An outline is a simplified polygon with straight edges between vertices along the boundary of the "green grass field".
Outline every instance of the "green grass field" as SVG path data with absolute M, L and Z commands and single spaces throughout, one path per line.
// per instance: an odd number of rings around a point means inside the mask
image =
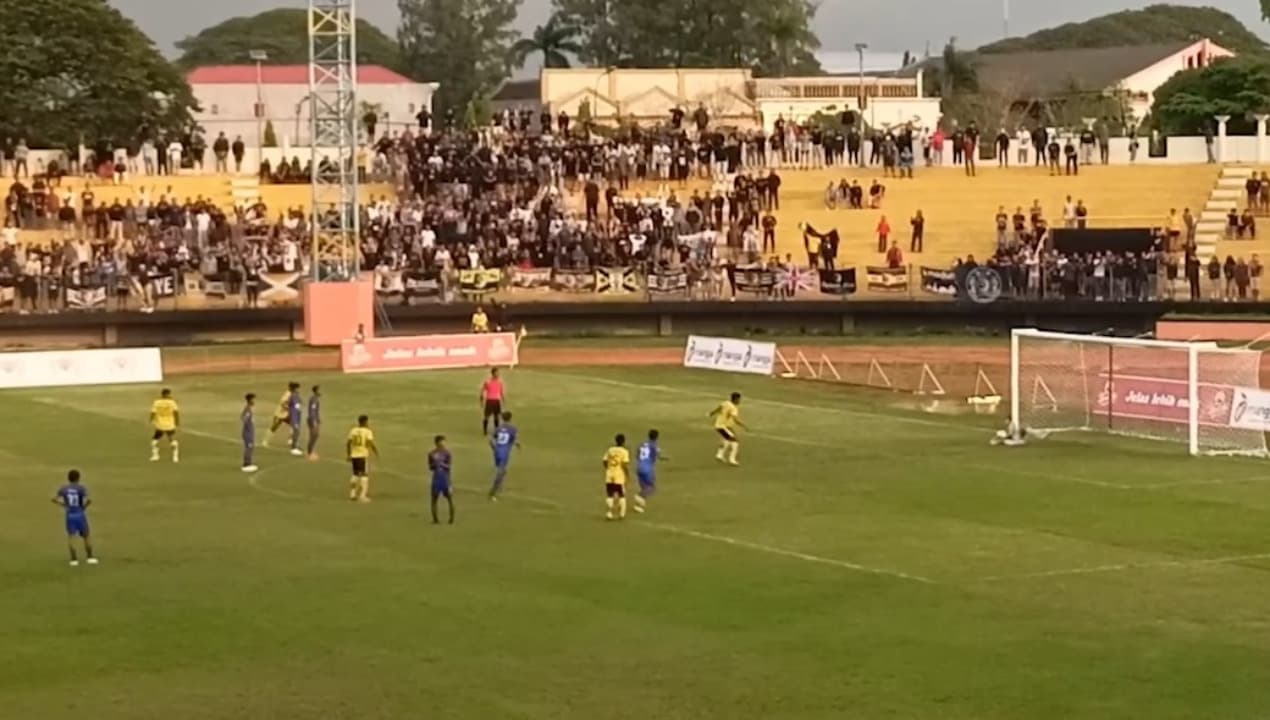
M 490 462 L 479 431 L 476 391 L 482 372 L 302 377 L 325 386 L 327 425 L 320 463 L 261 450 L 262 472 L 250 479 L 238 471 L 237 413 L 246 390 L 262 395 L 261 425 L 288 375 L 183 377 L 172 384 L 186 417 L 182 464 L 149 464 L 145 418 L 155 386 L 4 392 L 5 424 L 0 451 L 0 718 L 18 720 L 350 718 L 581 719 L 895 718 L 968 720 L 1265 718 L 1270 707 L 1270 465 L 1248 460 L 1186 458 L 1182 447 L 1072 434 L 1019 449 L 988 448 L 990 419 L 911 413 L 888 405 L 895 397 L 790 381 L 655 369 L 523 369 L 512 371 L 508 385 L 525 449 L 514 461 L 504 503 L 485 502 Z M 668 456 L 649 514 L 605 523 L 599 459 L 617 430 L 636 437 L 659 427 Z M 95 501 L 91 515 L 101 566 L 67 567 L 60 512 L 47 501 L 71 465 L 82 469 Z M 347 503 L 341 442 L 354 415 L 368 411 L 385 456 L 374 472 L 371 506 Z M 424 455 L 434 432 L 449 434 L 456 457 L 458 524 L 434 528 L 427 519 Z M 705 413 L 733 388 L 746 392 L 742 468 L 718 467 Z

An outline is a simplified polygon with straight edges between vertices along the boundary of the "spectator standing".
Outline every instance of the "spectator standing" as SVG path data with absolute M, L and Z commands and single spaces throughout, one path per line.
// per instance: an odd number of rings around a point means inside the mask
M 213 144 L 213 152 L 215 160 L 215 172 L 219 174 L 228 173 L 228 157 L 230 149 L 230 143 L 223 131 L 218 134 Z
M 876 229 L 878 241 L 877 246 L 877 253 L 886 253 L 890 239 L 891 228 L 885 215 L 882 215 L 879 220 Z
M 245 144 L 240 134 L 236 137 L 231 146 L 231 151 L 235 165 L 234 172 L 239 174 L 242 170 L 242 166 L 245 153 Z
M 922 210 L 918 209 L 910 221 L 912 229 L 910 248 L 910 252 L 919 253 L 924 252 L 924 239 L 925 219 Z
M 19 139 L 14 150 L 14 178 L 24 177 L 29 178 L 30 176 L 28 164 L 30 152 L 25 139 Z

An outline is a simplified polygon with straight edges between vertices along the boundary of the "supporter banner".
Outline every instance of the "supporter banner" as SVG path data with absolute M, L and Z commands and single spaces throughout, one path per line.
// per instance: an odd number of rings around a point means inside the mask
M 466 334 L 379 338 L 369 339 L 362 342 L 346 341 L 341 345 L 341 368 L 346 373 L 367 373 L 397 371 L 465 368 L 495 366 L 514 366 L 519 359 L 515 333 L 495 333 L 491 334 Z
M 638 274 L 634 268 L 596 268 L 595 273 L 595 292 L 605 294 L 621 294 L 639 292 Z
M 552 282 L 552 270 L 548 268 L 532 268 L 526 269 L 516 268 L 511 271 L 510 280 L 512 287 L 522 289 L 550 289 Z
M 177 293 L 177 284 L 175 276 L 171 274 L 151 276 L 148 280 L 148 284 L 151 297 L 155 299 L 174 297 Z
M 227 283 L 219 276 L 204 276 L 203 287 L 203 294 L 209 298 L 218 299 L 224 299 L 227 295 Z
M 261 273 L 260 278 L 264 285 L 259 296 L 259 300 L 271 303 L 282 303 L 298 301 L 300 296 L 300 286 L 302 278 L 300 272 L 271 272 Z
M 404 273 L 404 293 L 408 298 L 415 297 L 437 297 L 441 295 L 442 287 L 440 272 L 427 272 L 417 271 Z
M 649 293 L 654 295 L 677 294 L 687 294 L 689 287 L 688 273 L 684 271 L 653 273 L 646 275 L 646 283 Z
M 15 285 L 0 285 L 0 309 L 9 308 L 14 304 L 17 295 Z
M 908 290 L 909 280 L 907 267 L 894 268 L 878 266 L 867 266 L 866 271 L 868 287 L 871 291 L 892 292 L 904 292 Z
M 822 294 L 835 295 L 846 295 L 855 294 L 857 287 L 856 268 L 851 268 L 835 270 L 819 270 L 819 290 Z
M 106 304 L 107 294 L 105 286 L 95 287 L 68 287 L 66 291 L 66 304 L 69 309 L 84 310 L 103 308 Z
M 160 382 L 163 378 L 161 355 L 159 348 L 136 348 L 63 351 L 0 353 L 0 388 L 25 388 Z
M 1260 389 L 1236 387 L 1234 390 L 1230 421 L 1231 427 L 1262 432 L 1270 432 L 1270 391 Z
M 571 269 L 559 269 L 554 272 L 552 278 L 552 287 L 558 290 L 569 292 L 587 293 L 596 291 L 596 274 L 593 270 Z
M 796 267 L 775 270 L 775 280 L 778 287 L 783 288 L 796 295 L 799 291 L 816 289 L 816 270 L 806 270 Z
M 1189 420 L 1189 397 L 1188 384 L 1185 380 L 1117 374 L 1110 378 L 1104 372 L 1102 376 L 1103 386 L 1094 403 L 1091 413 L 1113 424 L 1118 419 L 1134 419 L 1186 424 Z M 1200 404 L 1198 420 L 1201 425 L 1224 427 L 1232 425 L 1232 396 L 1236 388 L 1224 385 L 1200 384 L 1198 390 Z
M 496 269 L 482 269 L 478 270 L 464 270 L 460 272 L 459 281 L 461 293 L 473 295 L 489 294 L 497 291 L 502 277 L 501 271 Z
M 776 347 L 774 343 L 755 342 L 737 339 L 690 335 L 685 348 L 683 366 L 689 368 L 708 369 L 728 372 L 770 375 L 775 361 Z
M 381 296 L 393 296 L 403 294 L 405 287 L 403 273 L 398 270 L 390 270 L 386 271 L 376 271 L 373 275 L 375 292 Z
M 950 296 L 956 296 L 958 292 L 956 273 L 950 269 L 944 269 L 922 266 L 920 270 L 920 277 L 922 290 L 928 293 Z
M 771 293 L 776 286 L 777 280 L 775 271 L 759 268 L 745 268 L 737 267 L 735 271 L 735 280 L 736 290 L 759 294 Z

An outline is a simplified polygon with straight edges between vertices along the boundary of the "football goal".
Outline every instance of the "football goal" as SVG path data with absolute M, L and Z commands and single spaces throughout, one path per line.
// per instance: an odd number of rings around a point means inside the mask
M 1186 443 L 1190 454 L 1221 454 L 1266 455 L 1266 419 L 1260 416 L 1270 394 L 1260 389 L 1260 351 L 1220 348 L 1214 343 L 1195 343 L 1121 338 L 1018 329 L 1011 333 L 1010 417 L 1016 427 L 1041 431 L 1083 430 Z

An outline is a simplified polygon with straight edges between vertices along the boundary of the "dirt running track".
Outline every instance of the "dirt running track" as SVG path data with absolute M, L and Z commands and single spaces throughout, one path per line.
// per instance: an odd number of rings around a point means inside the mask
M 822 358 L 828 359 L 843 383 L 884 387 L 900 390 L 933 390 L 932 376 L 947 394 L 971 394 L 987 390 L 977 383 L 981 369 L 997 391 L 1004 392 L 1009 364 L 1009 349 L 1002 345 L 960 345 L 944 346 L 925 344 L 913 346 L 891 345 L 876 346 L 780 345 L 780 353 L 792 364 L 800 352 L 814 368 L 820 368 Z M 172 375 L 193 374 L 298 371 L 334 371 L 339 369 L 339 351 L 299 350 L 293 353 L 244 354 L 234 355 L 219 349 L 204 355 L 191 351 L 165 357 L 165 373 Z M 637 348 L 534 347 L 531 341 L 521 349 L 521 364 L 525 366 L 674 366 L 682 362 L 683 350 L 675 347 Z M 820 379 L 831 379 L 831 373 L 826 367 Z M 800 375 L 810 374 L 804 368 Z M 922 368 L 930 368 L 928 376 Z

